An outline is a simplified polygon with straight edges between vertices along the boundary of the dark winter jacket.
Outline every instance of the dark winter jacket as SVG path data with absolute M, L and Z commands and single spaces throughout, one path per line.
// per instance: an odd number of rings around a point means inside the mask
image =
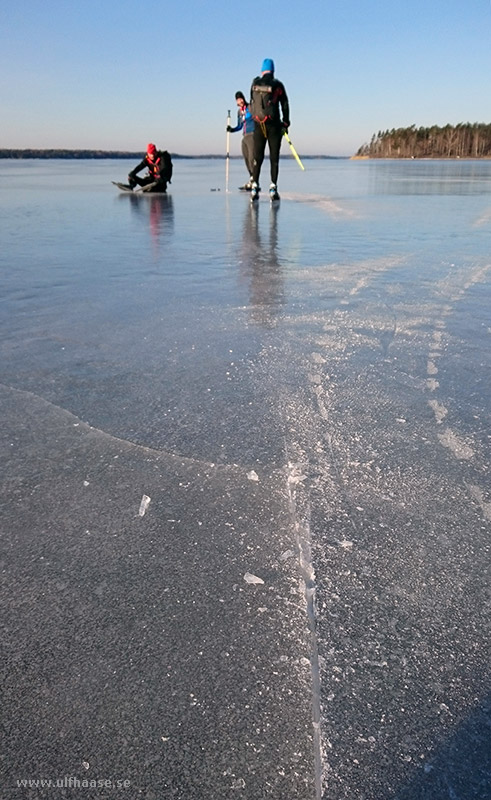
M 282 121 L 286 127 L 290 126 L 290 121 L 289 102 L 285 88 L 281 81 L 277 80 L 272 73 L 265 73 L 264 75 L 256 77 L 253 81 L 251 87 L 251 93 L 250 110 L 255 121 L 259 122 L 263 121 L 256 112 L 254 100 L 255 94 L 254 87 L 265 88 L 270 89 L 271 107 L 269 117 L 270 122 L 280 125 Z M 281 116 L 280 113 L 280 105 L 281 107 Z

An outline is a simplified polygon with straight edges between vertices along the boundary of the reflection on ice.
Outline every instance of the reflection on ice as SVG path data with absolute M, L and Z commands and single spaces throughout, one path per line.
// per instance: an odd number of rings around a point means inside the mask
M 259 208 L 257 204 L 247 204 L 245 211 L 239 261 L 240 277 L 248 287 L 249 293 L 250 316 L 252 321 L 265 327 L 273 327 L 276 323 L 277 317 L 285 303 L 283 269 L 278 254 L 278 216 L 281 212 L 278 204 L 270 204 L 267 220 L 262 219 L 265 208 Z
M 129 202 L 132 211 L 135 216 L 144 219 L 148 219 L 149 233 L 151 238 L 155 256 L 159 254 L 161 245 L 166 245 L 166 239 L 174 232 L 174 214 L 173 199 L 170 194 L 134 193 L 122 193 L 117 197 L 123 202 Z
M 466 160 L 450 159 L 446 160 L 422 159 L 406 159 L 399 161 L 384 160 L 368 162 L 371 185 L 373 190 L 377 194 L 402 195 L 473 195 L 488 194 L 491 190 L 491 181 L 490 176 L 483 172 L 481 160 Z

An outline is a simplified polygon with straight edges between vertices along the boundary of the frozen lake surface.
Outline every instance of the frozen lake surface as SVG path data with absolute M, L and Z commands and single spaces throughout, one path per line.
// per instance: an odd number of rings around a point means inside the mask
M 256 207 L 237 188 L 247 177 L 241 160 L 232 160 L 227 193 L 224 160 L 175 160 L 173 181 L 166 196 L 120 195 L 111 180 L 124 180 L 133 161 L 0 161 L 1 306 L 0 323 L 3 471 L 2 511 L 6 577 L 8 672 L 5 706 L 10 716 L 8 787 L 12 797 L 53 796 L 53 791 L 19 787 L 19 779 L 128 779 L 132 797 L 364 800 L 480 800 L 491 795 L 489 755 L 489 601 L 487 597 L 491 519 L 491 161 L 390 161 L 306 160 L 303 174 L 291 158 L 280 161 L 280 204 L 271 207 L 265 191 Z M 265 161 L 261 184 L 270 185 Z

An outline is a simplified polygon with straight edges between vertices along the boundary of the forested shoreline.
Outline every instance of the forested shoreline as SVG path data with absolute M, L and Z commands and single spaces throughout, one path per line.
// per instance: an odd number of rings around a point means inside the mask
M 12 159 L 16 160 L 29 159 L 132 159 L 141 160 L 143 156 L 142 151 L 112 151 L 81 149 L 28 149 L 0 148 L 0 159 Z M 211 154 L 189 155 L 171 153 L 172 159 L 219 159 L 223 160 L 227 158 L 226 154 Z M 328 159 L 332 160 L 345 158 L 349 156 L 309 155 L 303 155 L 302 159 Z M 243 155 L 228 155 L 230 159 L 242 159 Z M 291 155 L 285 151 L 282 157 Z
M 383 158 L 482 158 L 491 157 L 491 123 L 460 123 L 454 126 L 448 125 L 440 127 L 436 125 L 418 128 L 414 125 L 409 127 L 380 131 L 373 136 L 369 144 L 362 145 L 356 153 L 356 157 Z
M 18 159 L 16 160 L 28 159 L 135 159 L 141 160 L 142 156 L 142 151 L 113 151 L 82 149 L 61 149 L 57 148 L 39 149 L 30 149 L 0 148 L 0 159 Z M 172 158 L 187 158 L 189 157 L 171 153 Z

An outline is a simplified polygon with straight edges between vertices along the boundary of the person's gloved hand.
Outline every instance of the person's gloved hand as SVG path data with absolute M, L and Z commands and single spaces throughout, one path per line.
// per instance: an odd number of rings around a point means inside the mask
M 232 132 L 233 129 L 232 128 L 230 125 L 227 125 L 226 131 L 229 133 Z

